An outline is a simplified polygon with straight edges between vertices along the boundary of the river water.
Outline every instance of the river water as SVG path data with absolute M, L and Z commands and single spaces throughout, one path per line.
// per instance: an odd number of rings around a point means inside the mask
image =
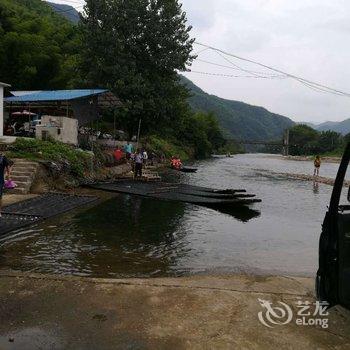
M 317 266 L 319 237 L 323 220 L 331 194 L 332 186 L 303 181 L 287 179 L 272 172 L 310 174 L 313 170 L 312 162 L 284 160 L 282 157 L 256 154 L 246 154 L 228 158 L 216 158 L 196 163 L 199 169 L 197 174 L 171 173 L 172 180 L 193 184 L 221 188 L 244 188 L 264 201 L 253 206 L 254 211 L 247 215 L 239 214 L 233 216 L 203 207 L 175 202 L 168 202 L 126 195 L 119 195 L 89 207 L 72 212 L 2 238 L 0 242 L 0 263 L 2 268 L 34 272 L 99 277 L 126 277 L 179 276 L 202 273 L 212 274 L 219 273 L 283 274 L 305 276 L 314 276 Z M 323 176 L 334 177 L 339 164 L 322 164 L 321 172 Z

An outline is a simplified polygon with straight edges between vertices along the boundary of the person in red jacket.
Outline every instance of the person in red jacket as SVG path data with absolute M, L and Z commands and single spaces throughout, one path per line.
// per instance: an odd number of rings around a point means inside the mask
M 114 158 L 116 163 L 121 163 L 119 162 L 123 159 L 124 155 L 123 151 L 121 150 L 119 146 L 118 146 L 116 150 L 115 149 L 113 156 L 114 154 Z

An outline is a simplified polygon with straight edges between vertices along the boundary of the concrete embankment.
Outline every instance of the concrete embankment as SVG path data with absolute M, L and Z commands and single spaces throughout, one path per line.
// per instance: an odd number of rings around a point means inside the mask
M 36 275 L 3 271 L 0 276 L 0 349 L 7 349 L 205 349 L 348 349 L 350 345 L 350 320 L 348 312 L 340 308 L 331 309 L 329 317 L 329 328 L 325 329 L 320 326 L 300 326 L 295 323 L 294 319 L 285 325 L 272 325 L 272 329 L 265 326 L 258 320 L 258 313 L 264 311 L 258 299 L 272 301 L 276 307 L 280 301 L 288 304 L 296 315 L 298 301 L 313 303 L 313 280 L 305 278 L 275 277 L 233 276 L 212 277 L 208 276 L 196 276 L 184 278 L 132 279 L 114 280 Z

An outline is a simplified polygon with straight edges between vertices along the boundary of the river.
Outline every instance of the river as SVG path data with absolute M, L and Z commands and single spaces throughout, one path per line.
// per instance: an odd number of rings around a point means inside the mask
M 230 215 L 203 207 L 175 202 L 168 202 L 126 195 L 118 195 L 93 206 L 72 212 L 2 238 L 0 242 L 0 263 L 3 269 L 82 276 L 105 277 L 142 277 L 179 276 L 202 273 L 211 274 L 242 273 L 263 274 L 284 274 L 302 276 L 313 276 L 317 270 L 318 252 L 318 241 L 323 220 L 331 194 L 332 186 L 303 181 L 286 179 L 272 172 L 310 174 L 313 170 L 312 162 L 286 160 L 278 156 L 255 154 L 246 154 L 228 158 L 215 158 L 194 164 L 200 168 L 196 174 L 171 173 L 172 181 L 222 188 L 244 188 L 255 194 L 264 201 L 252 207 L 255 211 L 251 218 Z M 339 164 L 322 164 L 321 172 L 323 176 L 334 177 Z

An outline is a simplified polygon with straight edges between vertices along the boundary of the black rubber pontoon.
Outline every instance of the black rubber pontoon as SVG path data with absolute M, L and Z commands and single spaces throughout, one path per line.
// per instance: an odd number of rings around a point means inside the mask
M 103 183 L 91 185 L 89 186 L 93 188 L 111 192 L 116 192 L 128 194 L 137 195 L 165 200 L 179 201 L 212 207 L 216 205 L 221 206 L 229 205 L 230 206 L 241 206 L 261 202 L 261 199 L 256 199 L 254 195 L 245 194 L 245 190 L 236 190 L 232 189 L 228 190 L 219 190 L 202 187 L 183 184 L 177 184 L 161 182 L 152 183 L 150 182 L 128 181 L 118 181 L 113 183 Z
M 17 229 L 32 225 L 32 224 L 69 211 L 79 207 L 96 201 L 99 198 L 92 196 L 80 196 L 56 193 L 48 193 L 43 195 L 7 206 L 3 208 L 2 217 L 0 220 L 0 235 L 3 235 Z
M 183 167 L 179 169 L 180 172 L 189 173 L 196 173 L 198 169 L 197 168 L 187 167 Z
M 198 169 L 199 168 L 187 167 L 185 166 L 178 169 L 174 167 L 170 166 L 170 170 L 171 168 L 172 170 L 186 173 L 196 173 Z

